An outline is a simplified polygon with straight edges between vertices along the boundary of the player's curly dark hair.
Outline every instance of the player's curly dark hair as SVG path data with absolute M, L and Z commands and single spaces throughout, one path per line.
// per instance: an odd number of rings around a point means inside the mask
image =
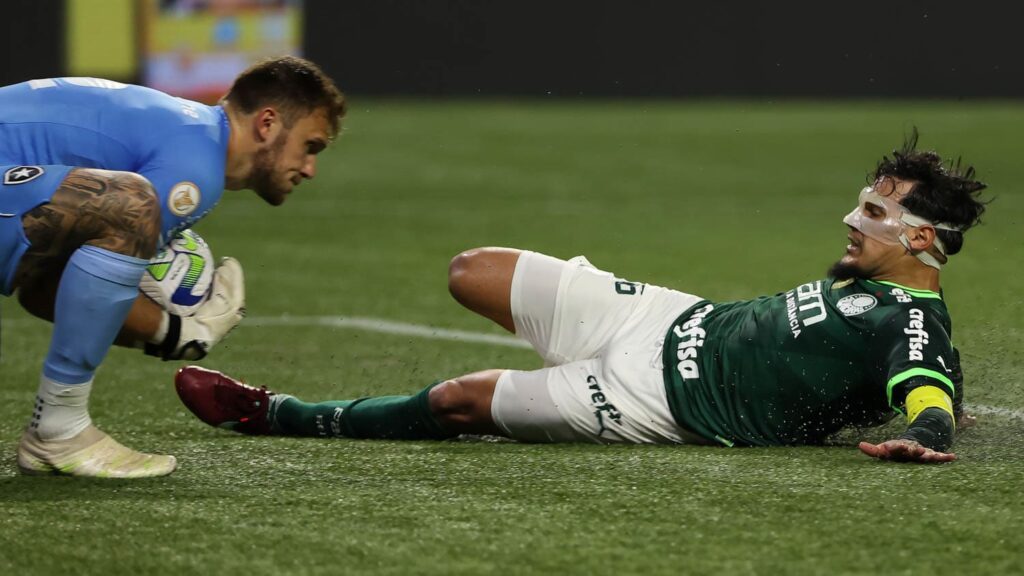
M 951 224 L 961 231 L 936 230 L 937 235 L 942 241 L 949 256 L 961 250 L 963 243 L 963 232 L 979 223 L 987 203 L 979 197 L 981 192 L 987 185 L 975 179 L 975 169 L 971 166 L 964 166 L 960 158 L 945 164 L 936 152 L 917 150 L 919 135 L 916 126 L 910 135 L 905 138 L 902 149 L 893 151 L 893 158 L 883 157 L 876 168 L 873 181 L 886 177 L 893 177 L 916 182 L 910 193 L 900 202 L 912 213 L 939 223 Z
M 337 135 L 340 122 L 346 111 L 346 103 L 344 95 L 317 65 L 307 60 L 293 56 L 282 56 L 263 60 L 253 65 L 237 76 L 231 88 L 223 99 L 244 113 L 251 113 L 264 106 L 273 106 L 281 112 L 285 125 L 290 126 L 299 119 L 319 109 L 324 109 L 331 124 L 332 134 Z

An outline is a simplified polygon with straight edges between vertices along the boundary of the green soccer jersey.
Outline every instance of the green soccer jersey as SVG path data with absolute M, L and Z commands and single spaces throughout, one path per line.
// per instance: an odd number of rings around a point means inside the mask
M 937 386 L 959 400 L 959 365 L 950 340 L 951 326 L 946 306 L 938 293 L 911 289 L 887 282 L 827 279 L 804 284 L 788 292 L 748 301 L 724 303 L 701 302 L 683 313 L 667 332 L 664 350 L 664 376 L 671 412 L 682 427 L 727 445 L 815 444 L 847 425 L 866 426 L 882 424 L 902 410 L 908 391 L 923 385 Z

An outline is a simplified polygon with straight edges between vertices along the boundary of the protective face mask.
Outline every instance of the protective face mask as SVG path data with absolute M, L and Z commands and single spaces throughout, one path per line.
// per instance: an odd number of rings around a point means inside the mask
M 862 189 L 859 196 L 858 206 L 843 219 L 844 223 L 858 230 L 867 236 L 888 245 L 903 245 L 907 250 L 911 250 L 909 240 L 906 235 L 907 229 L 912 227 L 929 226 L 938 229 L 956 231 L 954 227 L 944 224 L 932 222 L 909 212 L 898 202 L 898 198 L 894 193 L 884 196 L 877 191 L 875 187 L 870 186 Z M 922 262 L 937 269 L 941 268 L 941 262 L 923 250 L 915 254 Z M 868 205 L 880 208 L 885 213 L 883 218 L 873 218 L 869 216 Z M 941 254 L 946 255 L 945 247 L 937 236 L 933 244 Z
M 901 244 L 900 237 L 905 231 L 905 225 L 900 218 L 904 213 L 902 206 L 894 199 L 890 197 L 883 197 L 871 187 L 866 187 L 861 190 L 858 201 L 858 206 L 844 218 L 843 222 L 872 238 L 888 245 L 894 245 Z M 872 218 L 868 216 L 868 204 L 882 209 L 886 216 L 881 219 Z

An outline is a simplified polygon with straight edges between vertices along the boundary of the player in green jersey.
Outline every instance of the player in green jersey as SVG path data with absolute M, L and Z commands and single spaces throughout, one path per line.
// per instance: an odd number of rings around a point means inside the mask
M 218 372 L 190 366 L 177 372 L 176 387 L 185 404 L 205 422 L 245 433 L 399 439 L 441 439 L 463 434 L 494 434 L 530 442 L 685 443 L 739 446 L 818 444 L 843 427 L 880 425 L 900 413 L 909 425 L 899 437 L 879 444 L 861 443 L 859 448 L 870 457 L 903 461 L 944 462 L 956 459 L 950 450 L 957 421 L 962 417 L 963 377 L 951 337 L 951 321 L 940 291 L 940 269 L 962 247 L 964 231 L 978 223 L 984 207 L 973 168 L 943 162 L 936 153 L 916 150 L 917 132 L 897 152 L 878 163 L 871 185 L 861 191 L 857 206 L 843 220 L 850 230 L 845 255 L 831 268 L 828 279 L 810 282 L 778 294 L 747 301 L 717 303 L 675 290 L 623 280 L 593 267 L 583 256 L 564 261 L 531 252 L 500 248 L 477 249 L 460 254 L 451 262 L 448 287 L 457 301 L 530 342 L 548 366 L 534 371 L 486 370 L 435 383 L 415 395 L 312 403 L 244 385 Z

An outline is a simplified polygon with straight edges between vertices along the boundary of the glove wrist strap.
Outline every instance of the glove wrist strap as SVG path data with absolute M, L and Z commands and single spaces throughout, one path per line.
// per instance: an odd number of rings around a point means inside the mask
M 145 344 L 145 353 L 152 356 L 156 356 L 166 360 L 172 359 L 175 351 L 179 344 L 181 333 L 181 317 L 175 314 L 167 313 L 165 317 L 167 322 L 166 333 L 161 343 L 157 344 L 149 343 Z M 163 329 L 163 320 L 160 325 Z

